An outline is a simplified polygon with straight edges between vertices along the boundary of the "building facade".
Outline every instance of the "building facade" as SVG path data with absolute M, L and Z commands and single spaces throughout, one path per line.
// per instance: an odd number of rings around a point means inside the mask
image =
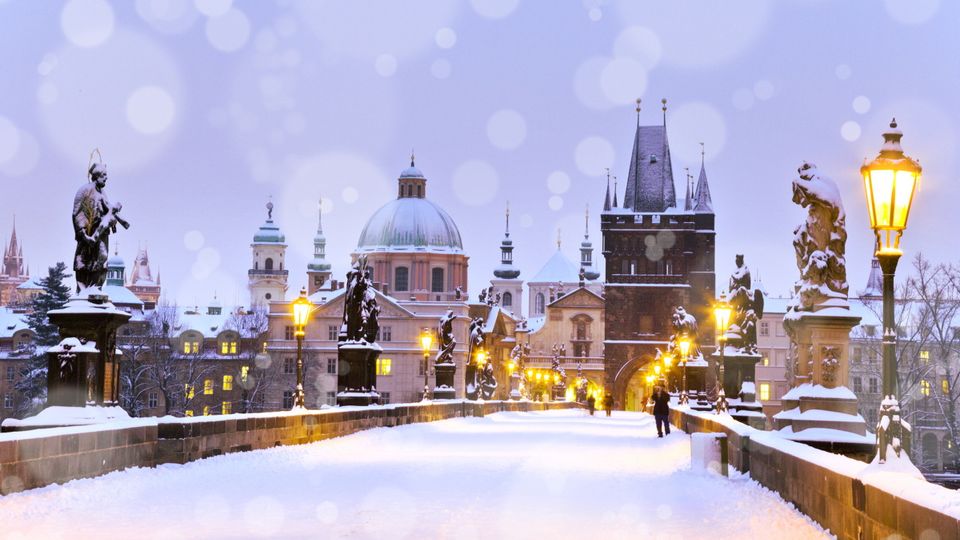
M 4 247 L 2 266 L 0 269 L 0 306 L 7 306 L 17 303 L 16 288 L 29 279 L 29 271 L 24 261 L 23 248 L 17 237 L 16 226 L 14 221 L 10 239 Z

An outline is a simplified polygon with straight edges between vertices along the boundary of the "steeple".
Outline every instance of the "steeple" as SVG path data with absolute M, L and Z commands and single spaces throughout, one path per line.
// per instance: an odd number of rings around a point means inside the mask
M 614 191 L 613 200 L 612 204 L 613 208 L 617 208 L 619 206 L 618 201 L 617 195 L 618 189 L 617 177 L 615 175 L 613 176 L 614 182 Z
M 639 122 L 639 99 L 638 103 L 638 120 L 628 174 L 628 179 L 624 198 L 623 207 L 638 212 L 662 212 L 669 208 L 676 206 L 676 197 L 672 171 L 672 165 L 666 129 L 666 99 L 662 103 L 664 122 L 661 126 L 642 126 Z
M 860 298 L 877 299 L 882 297 L 882 272 L 878 260 L 875 256 L 871 262 L 871 268 L 868 277 L 866 288 L 860 292 Z
M 10 240 L 5 249 L 3 259 L 2 274 L 8 277 L 15 278 L 27 275 L 24 267 L 22 246 L 19 244 L 17 236 L 15 214 L 13 220 L 13 226 Z
M 585 272 L 585 277 L 590 280 L 594 280 L 599 278 L 599 273 L 594 270 L 592 260 L 593 249 L 592 244 L 589 239 L 589 206 L 587 205 L 585 212 L 585 230 L 584 239 L 581 243 L 580 247 L 581 257 L 580 266 Z
M 314 257 L 307 266 L 308 284 L 309 282 L 308 293 L 312 294 L 321 288 L 329 279 L 332 274 L 332 265 L 325 258 L 325 251 L 326 241 L 322 226 L 322 199 L 318 201 L 318 227 L 313 241 L 314 245 Z
M 689 172 L 689 167 L 685 167 L 686 185 L 686 190 L 684 210 L 687 211 L 692 211 L 694 207 L 694 198 L 692 176 Z
M 520 276 L 521 271 L 513 266 L 513 244 L 510 238 L 509 225 L 509 218 L 510 214 L 508 201 L 505 211 L 505 234 L 500 246 L 501 254 L 501 264 L 494 271 L 494 276 L 501 279 L 515 279 Z
M 698 213 L 713 213 L 712 200 L 705 170 L 704 146 L 701 141 L 701 167 L 695 193 L 694 211 Z
M 606 185 L 606 191 L 605 195 L 603 211 L 607 212 L 611 210 L 610 184 L 610 169 L 606 167 L 606 176 L 607 180 Z
M 422 199 L 426 197 L 426 179 L 421 171 L 415 165 L 415 155 L 411 150 L 410 162 L 410 166 L 402 171 L 398 180 L 398 198 L 418 198 Z

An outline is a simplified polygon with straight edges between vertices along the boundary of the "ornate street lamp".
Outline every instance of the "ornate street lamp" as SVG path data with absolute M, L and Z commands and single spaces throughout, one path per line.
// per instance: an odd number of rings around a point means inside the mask
M 292 315 L 295 331 L 295 337 L 297 341 L 296 372 L 297 381 L 294 399 L 294 408 L 305 408 L 303 380 L 303 360 L 302 356 L 303 342 L 305 335 L 305 328 L 312 310 L 313 306 L 307 296 L 306 288 L 302 288 L 299 297 L 291 303 Z
M 729 303 L 727 303 L 725 295 L 721 295 L 720 301 L 714 305 L 714 312 L 715 320 L 719 334 L 718 340 L 719 342 L 720 356 L 718 364 L 718 383 L 719 387 L 716 408 L 716 413 L 727 412 L 728 406 L 725 396 L 724 381 L 724 353 L 726 341 L 726 334 L 729 324 L 732 309 Z
M 901 457 L 901 447 L 909 453 L 910 428 L 901 421 L 898 399 L 898 382 L 897 375 L 894 282 L 896 267 L 901 256 L 900 239 L 905 228 L 916 188 L 921 176 L 921 167 L 917 161 L 905 155 L 900 145 L 902 135 L 894 118 L 890 124 L 890 130 L 883 134 L 884 142 L 878 157 L 861 167 L 865 190 L 870 224 L 876 235 L 875 255 L 878 259 L 883 275 L 883 357 L 882 376 L 883 394 L 877 431 L 878 449 L 878 462 L 886 462 L 887 447 L 892 446 L 897 457 Z
M 429 358 L 432 347 L 433 339 L 433 334 L 430 328 L 423 328 L 420 337 L 420 342 L 423 353 L 423 365 L 424 381 L 423 400 L 427 400 L 429 397 Z
M 681 353 L 682 371 L 682 389 L 680 397 L 680 404 L 685 406 L 688 402 L 687 389 L 687 381 L 686 370 L 688 357 L 688 353 L 690 348 L 690 341 L 686 338 L 680 338 L 678 345 Z

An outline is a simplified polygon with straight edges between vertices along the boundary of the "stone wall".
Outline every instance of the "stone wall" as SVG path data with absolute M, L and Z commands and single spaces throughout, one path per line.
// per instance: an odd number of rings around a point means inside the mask
M 151 467 L 166 463 L 185 463 L 216 455 L 286 445 L 302 444 L 342 436 L 377 427 L 389 427 L 461 417 L 478 417 L 502 411 L 535 411 L 581 407 L 575 403 L 559 403 L 497 401 L 481 402 L 452 401 L 447 402 L 388 405 L 383 407 L 347 407 L 313 411 L 246 414 L 169 419 L 139 419 L 112 424 L 15 432 L 0 435 L 0 495 L 81 478 L 93 477 L 131 467 Z
M 866 466 L 860 462 L 779 438 L 768 432 L 757 431 L 724 417 L 675 409 L 670 412 L 671 423 L 687 432 L 726 433 L 730 465 L 779 495 L 840 539 L 902 538 L 947 540 L 960 538 L 960 521 L 956 516 L 939 510 L 948 500 L 960 500 L 956 492 L 918 479 L 880 479 L 888 483 L 879 486 L 872 480 L 864 480 L 857 474 Z

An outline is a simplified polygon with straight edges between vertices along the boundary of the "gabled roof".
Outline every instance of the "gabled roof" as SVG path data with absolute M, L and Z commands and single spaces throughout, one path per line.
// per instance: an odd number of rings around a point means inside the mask
M 578 288 L 564 295 L 548 305 L 548 307 L 564 308 L 567 307 L 604 307 L 604 297 L 585 287 L 578 287 Z
M 676 205 L 676 198 L 669 145 L 665 126 L 645 126 L 637 125 L 628 174 L 628 179 L 622 207 L 638 212 L 661 212 Z
M 712 200 L 705 170 L 704 164 L 702 163 L 696 188 L 694 204 L 694 211 L 700 213 L 713 213 Z
M 575 283 L 579 281 L 579 266 L 568 258 L 558 249 L 547 261 L 535 276 L 528 283 Z

